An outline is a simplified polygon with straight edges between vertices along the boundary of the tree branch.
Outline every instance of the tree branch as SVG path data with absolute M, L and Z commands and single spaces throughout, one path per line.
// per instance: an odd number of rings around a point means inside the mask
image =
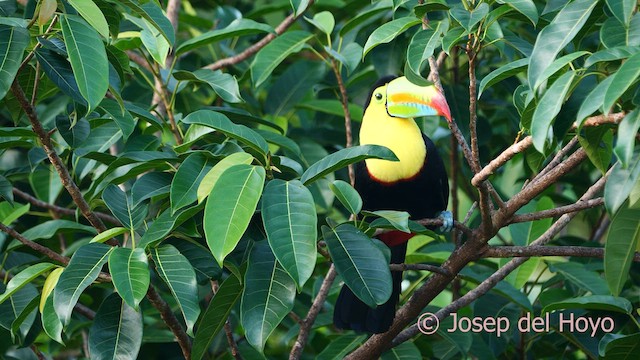
M 442 274 L 448 276 L 452 276 L 447 270 L 442 268 L 438 266 L 427 264 L 408 264 L 402 263 L 400 264 L 390 264 L 389 266 L 391 271 L 399 271 L 401 272 L 410 270 L 421 271 L 430 271 L 430 272 Z
M 291 351 L 289 359 L 294 360 L 300 359 L 301 355 L 310 333 L 311 328 L 325 301 L 337 273 L 333 264 L 332 263 L 313 303 L 301 325 L 298 337 Z
M 292 13 L 283 20 L 275 29 L 275 34 L 271 33 L 267 35 L 259 41 L 246 49 L 240 53 L 228 58 L 221 59 L 205 67 L 206 69 L 215 70 L 223 68 L 242 62 L 257 52 L 277 37 L 286 31 L 295 21 L 299 17 Z M 310 0 L 307 8 L 311 7 L 315 0 Z
M 147 292 L 147 298 L 150 302 L 159 312 L 163 320 L 174 334 L 185 358 L 186 359 L 190 359 L 191 353 L 191 342 L 181 325 L 169 306 L 160 296 L 152 285 L 150 285 Z
M 21 234 L 13 229 L 1 223 L 0 224 L 0 230 L 11 236 L 19 241 L 26 246 L 44 255 L 53 260 L 65 265 L 69 264 L 69 258 L 65 257 L 46 247 L 30 240 L 25 237 Z
M 546 246 L 534 245 L 532 246 L 493 246 L 489 247 L 482 253 L 481 257 L 493 258 L 524 257 L 562 256 L 573 257 L 581 257 L 604 258 L 605 252 L 604 248 L 573 246 Z M 633 259 L 634 262 L 640 262 L 640 253 L 636 252 L 635 251 Z
M 573 204 L 536 212 L 532 213 L 513 216 L 509 223 L 511 224 L 515 223 L 535 221 L 541 219 L 559 216 L 563 215 L 567 213 L 575 212 L 603 205 L 604 203 L 604 198 L 600 197 L 599 198 L 583 201 L 579 201 Z
M 330 61 L 332 69 L 336 78 L 340 93 L 340 99 L 343 110 L 345 122 L 346 144 L 346 148 L 352 147 L 353 143 L 351 116 L 348 106 L 348 95 L 343 81 L 341 75 L 338 65 L 335 59 L 331 58 Z M 355 184 L 355 174 L 353 164 L 348 164 L 348 172 L 351 185 L 354 186 Z

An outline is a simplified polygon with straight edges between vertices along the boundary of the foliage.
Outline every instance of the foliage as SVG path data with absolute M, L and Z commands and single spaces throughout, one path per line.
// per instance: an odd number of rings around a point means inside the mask
M 462 158 L 445 121 L 429 117 L 419 122 L 445 158 L 457 201 L 450 204 L 460 222 L 470 208 L 464 241 L 527 247 L 553 228 L 563 206 L 574 204 L 601 175 L 609 173 L 602 200 L 586 207 L 551 243 L 555 248 L 578 249 L 568 257 L 535 257 L 476 295 L 471 291 L 507 263 L 475 252 L 457 269 L 454 284 L 430 295 L 428 311 L 435 313 L 460 296 L 471 301 L 453 309 L 461 316 L 506 316 L 512 329 L 502 334 L 442 330 L 453 325 L 448 317 L 435 336 L 415 336 L 384 354 L 381 358 L 436 357 L 512 358 L 525 353 L 534 358 L 638 358 L 640 329 L 637 321 L 640 235 L 640 85 L 640 16 L 636 0 L 475 0 L 376 0 L 300 0 L 213 2 L 168 1 L 178 14 L 155 1 L 123 0 L 0 0 L 0 247 L 0 338 L 0 353 L 5 358 L 67 357 L 115 358 L 230 358 L 287 358 L 300 331 L 309 333 L 302 341 L 302 357 L 339 358 L 377 339 L 333 329 L 330 316 L 342 282 L 369 305 L 384 303 L 392 292 L 386 247 L 371 238 L 377 228 L 394 228 L 422 233 L 410 242 L 406 262 L 449 267 L 457 237 L 428 231 L 399 212 L 362 212 L 362 200 L 349 183 L 347 166 L 367 158 L 396 159 L 389 149 L 377 146 L 352 147 L 344 122 L 357 133 L 369 87 L 379 76 L 402 73 L 415 83 L 426 83 L 435 53 L 452 115 L 482 166 L 516 142 L 529 142 L 489 173 L 499 197 L 515 207 L 494 211 L 497 228 L 488 234 L 483 186 L 471 181 L 475 174 Z M 611 317 L 616 323 L 610 334 L 560 331 L 557 313 L 594 318 Z M 417 288 L 439 275 L 415 268 L 406 272 L 402 304 L 412 295 L 426 299 Z M 541 316 L 555 310 L 550 331 L 522 334 L 514 327 L 519 318 Z M 555 157 L 566 146 L 584 151 L 589 160 L 571 167 Z M 560 209 L 558 213 L 523 223 L 512 221 L 518 215 Z M 541 174 L 555 171 L 564 176 L 547 183 Z M 584 249 L 604 251 L 595 255 L 579 256 Z M 331 267 L 332 261 L 339 276 L 332 286 Z M 313 313 L 314 299 L 319 299 L 320 314 Z M 417 321 L 413 315 L 402 327 Z

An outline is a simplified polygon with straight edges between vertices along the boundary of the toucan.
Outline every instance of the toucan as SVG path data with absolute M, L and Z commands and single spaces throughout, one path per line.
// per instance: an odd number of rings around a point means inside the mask
M 373 144 L 385 146 L 394 152 L 399 161 L 368 159 L 355 165 L 355 188 L 362 197 L 364 211 L 395 210 L 408 212 L 411 219 L 441 217 L 444 223 L 440 230 L 449 232 L 453 224 L 451 213 L 446 211 L 449 193 L 448 177 L 441 157 L 433 141 L 423 133 L 414 120 L 415 116 L 440 115 L 451 121 L 450 109 L 443 94 L 434 85 L 422 86 L 413 84 L 405 77 L 386 76 L 378 80 L 372 87 L 365 104 L 365 110 L 359 134 L 360 145 Z M 347 286 L 342 287 L 334 308 L 334 325 L 340 329 L 352 329 L 357 332 L 374 333 L 386 332 L 392 324 L 401 289 L 402 272 L 392 272 L 393 292 L 387 303 L 371 308 L 355 296 Z M 415 234 L 396 231 L 379 234 L 378 238 L 391 249 L 391 263 L 404 263 L 408 240 Z

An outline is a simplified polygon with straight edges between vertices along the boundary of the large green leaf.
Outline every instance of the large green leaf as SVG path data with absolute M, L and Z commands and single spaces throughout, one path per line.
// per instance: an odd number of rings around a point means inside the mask
M 361 344 L 365 340 L 365 335 L 357 334 L 340 334 L 339 336 L 333 337 L 330 340 L 327 346 L 323 348 L 321 352 L 317 355 L 316 360 L 325 360 L 342 359 Z
M 413 36 L 407 50 L 407 65 L 415 75 L 419 75 L 423 63 L 428 60 L 429 57 L 433 56 L 435 49 L 441 44 L 441 37 L 448 29 L 449 23 L 445 20 L 438 22 L 438 23 L 435 29 L 427 29 L 419 31 Z
M 567 299 L 559 302 L 555 302 L 547 305 L 543 308 L 542 313 L 544 313 L 560 309 L 578 309 L 601 310 L 618 312 L 626 314 L 631 314 L 633 307 L 630 301 L 624 298 L 605 295 L 592 295 L 576 298 Z
M 363 145 L 342 149 L 326 156 L 309 167 L 304 173 L 301 178 L 302 182 L 307 185 L 322 177 L 339 169 L 362 160 L 370 158 L 380 159 L 392 161 L 397 161 L 397 158 L 390 149 L 383 146 L 375 145 Z
M 214 71 L 202 69 L 191 72 L 185 71 L 176 71 L 173 75 L 176 80 L 185 80 L 204 83 L 210 86 L 222 100 L 232 103 L 242 102 L 243 100 L 240 95 L 237 81 L 234 76 L 223 72 L 219 70 Z
M 340 202 L 350 213 L 355 215 L 359 213 L 362 209 L 363 203 L 362 199 L 357 191 L 348 183 L 341 180 L 337 180 L 329 185 L 332 191 Z
M 601 358 L 604 360 L 608 360 L 635 359 L 640 357 L 640 333 L 634 333 L 634 334 L 623 336 L 610 341 L 606 345 L 604 354 Z
M 212 299 L 198 324 L 192 349 L 192 360 L 199 360 L 203 358 L 213 340 L 222 328 L 235 304 L 242 295 L 243 286 L 239 279 L 235 276 L 231 275 L 222 283 Z
M 70 97 L 76 102 L 80 104 L 86 105 L 86 101 L 80 92 L 79 87 L 70 64 L 64 57 L 46 48 L 39 48 L 35 53 L 37 59 L 43 71 L 52 82 L 65 94 Z
M 259 86 L 266 80 L 267 80 L 275 68 L 290 55 L 303 49 L 306 43 L 313 35 L 305 31 L 297 30 L 293 30 L 285 33 L 277 37 L 258 52 L 255 57 L 251 65 L 251 78 L 255 87 Z
M 183 161 L 175 175 L 171 184 L 170 196 L 172 213 L 192 203 L 197 200 L 197 192 L 201 181 L 213 166 L 213 159 L 207 156 L 202 152 L 195 152 L 190 155 Z
M 0 24 L 0 100 L 3 99 L 9 90 L 13 82 L 21 63 L 24 51 L 29 43 L 30 37 L 27 29 L 20 27 L 12 27 L 4 24 Z
M 145 296 L 149 286 L 150 279 L 150 275 L 147 258 L 143 248 L 129 249 L 131 248 L 118 247 L 111 252 L 108 263 L 114 286 L 122 299 L 130 306 L 135 309 L 138 309 L 138 305 Z
M 578 112 L 576 119 L 576 123 L 580 129 L 585 119 L 592 114 L 597 110 L 602 107 L 606 90 L 610 85 L 613 78 L 611 75 L 597 85 L 587 96 L 584 100 Z
M 399 35 L 408 29 L 416 25 L 421 23 L 421 20 L 411 16 L 399 18 L 386 23 L 374 30 L 369 36 L 364 46 L 362 58 L 364 59 L 368 52 L 380 44 L 389 43 Z
M 555 16 L 551 23 L 547 26 L 538 34 L 530 59 L 528 71 L 528 75 L 529 87 L 534 89 L 538 79 L 554 60 L 558 53 L 571 41 L 586 22 L 597 3 L 595 0 L 577 0 L 569 3 Z
M 490 87 L 496 83 L 507 78 L 515 75 L 521 72 L 528 65 L 529 59 L 525 58 L 524 59 L 520 59 L 504 65 L 498 68 L 490 73 L 481 80 L 478 91 L 478 98 L 480 98 L 483 92 L 486 88 Z
M 44 304 L 41 303 L 41 309 L 40 307 L 42 327 L 45 332 L 50 338 L 63 345 L 62 334 L 63 326 L 55 311 L 53 303 L 53 296 L 46 296 L 44 289 L 41 299 L 44 299 Z M 52 286 L 55 286 L 61 273 L 64 268 L 59 268 L 54 270 L 47 279 L 48 282 L 51 277 L 52 279 Z M 49 291 L 53 291 L 52 287 Z M 45 288 L 47 284 L 45 281 Z
M 187 259 L 172 245 L 162 245 L 162 246 L 152 249 L 151 253 L 158 273 L 168 286 L 171 292 L 176 300 L 185 320 L 187 327 L 187 333 L 193 337 L 193 327 L 200 313 L 200 308 L 198 302 L 198 288 L 194 269 Z
M 94 320 L 89 331 L 89 350 L 91 355 L 91 359 L 99 360 L 128 359 L 136 359 L 142 343 L 143 331 L 143 325 L 142 314 L 131 307 L 116 294 L 110 294 L 103 302 L 97 312 Z
M 222 274 L 222 270 L 218 265 L 213 256 L 207 248 L 194 240 L 191 240 L 174 238 L 167 242 L 177 248 L 183 256 L 185 256 L 194 268 L 199 283 L 205 281 L 207 282 L 212 279 L 219 280 Z
M 37 306 L 38 290 L 31 284 L 27 284 L 16 292 L 5 302 L 0 305 L 0 330 L 6 329 L 11 331 L 11 337 L 14 338 L 16 343 L 24 343 L 27 335 L 35 319 L 35 307 Z M 3 340 L 3 344 L 11 343 L 11 340 Z M 0 290 L 4 288 L 4 282 L 0 286 Z M 9 334 L 5 332 L 7 339 Z
M 107 116 L 111 117 L 116 123 L 122 132 L 124 141 L 126 142 L 130 135 L 133 133 L 136 123 L 133 117 L 128 110 L 121 108 L 119 104 L 114 100 L 106 98 L 100 103 L 100 107 L 106 112 Z
M 77 119 L 74 124 L 70 116 L 57 116 L 55 120 L 56 128 L 67 144 L 73 148 L 79 147 L 88 137 L 90 133 L 90 125 L 86 118 Z
M 640 110 L 636 108 L 636 109 L 627 114 L 620 124 L 618 130 L 618 137 L 615 148 L 613 150 L 623 167 L 627 167 L 632 159 L 635 142 L 636 137 L 640 128 Z
M 107 39 L 109 38 L 109 29 L 108 24 L 102 12 L 98 6 L 91 0 L 68 0 L 69 3 L 100 35 Z
M 139 241 L 138 246 L 145 247 L 164 239 L 173 229 L 192 217 L 202 209 L 198 206 L 188 208 L 179 210 L 174 214 L 172 213 L 171 209 L 164 210 L 152 223 Z
M 549 65 L 549 67 L 544 70 L 537 79 L 536 83 L 534 86 L 534 90 L 537 90 L 540 85 L 548 79 L 573 61 L 582 56 L 589 54 L 589 52 L 585 51 L 577 51 L 579 52 L 574 52 L 559 58 Z
M 486 3 L 480 3 L 478 6 L 470 11 L 466 9 L 461 5 L 453 7 L 449 13 L 467 32 L 471 32 L 478 23 L 484 18 L 488 15 L 490 8 Z
M 339 33 L 340 36 L 343 37 L 352 30 L 359 28 L 359 26 L 374 18 L 378 17 L 389 11 L 393 6 L 392 0 L 382 0 L 372 4 L 366 8 L 358 12 L 352 17 L 340 28 Z
M 251 164 L 254 159 L 249 153 L 239 152 L 230 155 L 219 161 L 203 178 L 197 190 L 197 194 L 198 204 L 205 200 L 224 171 L 235 165 L 242 164 Z
M 240 36 L 251 35 L 259 33 L 273 33 L 274 31 L 272 27 L 266 24 L 259 23 L 249 19 L 240 18 L 235 20 L 223 29 L 218 29 L 206 32 L 198 36 L 191 38 L 180 45 L 176 50 L 176 55 L 178 56 L 185 52 L 193 50 L 228 38 Z
M 580 144 L 587 154 L 591 162 L 604 174 L 609 167 L 613 152 L 613 134 L 612 130 L 606 127 L 586 127 L 578 136 Z
M 389 265 L 382 251 L 373 243 L 371 239 L 351 224 L 343 224 L 334 229 L 324 226 L 322 228 L 323 236 L 337 271 L 341 276 L 346 284 L 358 298 L 371 307 L 375 307 L 386 302 L 391 295 L 392 283 Z
M 317 216 L 313 197 L 311 193 L 301 182 L 296 180 L 290 181 L 276 179 L 269 182 L 265 188 L 262 203 L 262 217 L 269 244 L 279 262 L 282 266 L 296 282 L 297 286 L 301 288 L 311 275 L 315 267 L 317 252 L 316 244 L 317 236 Z
M 74 254 L 70 262 L 61 275 L 55 288 L 53 294 L 53 302 L 55 311 L 64 325 L 69 324 L 72 312 L 81 294 L 98 276 L 102 267 L 108 260 L 108 255 L 114 249 L 107 245 L 99 243 L 90 243 L 79 248 Z
M 96 31 L 92 28 L 81 18 L 77 16 L 66 15 L 61 17 L 61 25 L 65 44 L 67 49 L 72 70 L 80 92 L 88 104 L 88 112 L 96 108 L 98 104 L 102 101 L 108 89 L 109 84 L 108 77 L 109 70 L 107 56 L 105 48 Z
M 60 177 L 57 172 L 50 168 L 43 169 L 37 169 L 29 174 L 29 182 L 37 198 L 51 204 L 55 203 L 63 188 L 63 185 Z
M 610 290 L 613 295 L 618 296 L 622 290 L 627 279 L 636 249 L 638 242 L 640 242 L 640 209 L 622 206 L 616 213 L 612 219 L 605 246 L 605 255 L 604 262 L 605 276 Z
M 130 195 L 121 190 L 118 186 L 111 184 L 103 192 L 102 199 L 113 214 L 121 223 L 125 227 L 131 230 L 136 230 L 141 226 L 147 214 L 148 206 L 140 203 L 136 206 L 133 206 L 133 202 Z
M 169 193 L 172 180 L 172 174 L 161 172 L 151 172 L 141 176 L 141 177 L 136 180 L 131 189 L 131 193 L 134 207 L 136 206 L 141 202 L 147 199 L 157 196 L 164 195 Z
M 296 291 L 295 282 L 279 265 L 268 244 L 263 241 L 255 244 L 251 252 L 245 277 L 245 288 L 243 292 L 241 306 L 241 322 L 245 332 L 246 339 L 253 346 L 261 352 L 267 339 L 276 327 L 293 308 Z
M 594 295 L 604 295 L 608 294 L 607 284 L 606 283 L 599 274 L 594 271 L 587 269 L 584 264 L 573 262 L 566 262 L 562 263 L 558 263 L 550 265 L 550 269 L 555 272 L 558 272 L 563 275 L 565 279 L 581 288 L 590 292 Z
M 247 228 L 256 208 L 262 192 L 265 178 L 265 168 L 243 164 L 239 164 L 231 167 L 222 173 L 210 193 L 206 203 L 204 217 L 204 230 L 208 246 L 221 267 L 224 259 L 236 246 Z
M 573 71 L 569 71 L 556 80 L 552 85 L 545 93 L 535 109 L 531 124 L 531 131 L 535 148 L 540 152 L 544 152 L 544 148 L 548 138 L 548 134 L 551 129 L 551 126 L 555 117 L 559 112 L 572 83 L 575 74 Z
M 95 234 L 96 232 L 95 228 L 68 220 L 56 219 L 58 220 L 50 220 L 32 227 L 22 233 L 24 237 L 33 241 L 41 239 L 49 239 L 59 232 L 76 232 L 80 231 Z
M 46 262 L 41 263 L 35 264 L 21 271 L 12 278 L 7 285 L 4 293 L 0 294 L 0 304 L 2 303 L 11 296 L 17 291 L 26 285 L 45 272 L 46 272 L 57 266 Z
M 218 112 L 209 110 L 198 110 L 186 116 L 181 122 L 188 124 L 197 124 L 209 127 L 219 131 L 229 137 L 233 138 L 246 145 L 263 156 L 266 162 L 266 155 L 269 151 L 267 142 L 258 134 L 247 126 L 235 124 L 226 116 Z
M 613 75 L 613 79 L 605 94 L 604 101 L 604 105 L 605 113 L 609 111 L 617 100 L 628 90 L 640 76 L 640 51 L 626 60 L 620 67 L 617 72 Z
M 599 62 L 610 61 L 622 59 L 625 59 L 636 53 L 640 50 L 640 47 L 634 46 L 620 46 L 615 48 L 605 49 L 601 50 L 594 53 L 586 59 L 584 66 L 588 67 Z
M 159 66 L 164 67 L 166 60 L 171 48 L 171 44 L 151 22 L 145 18 L 138 18 L 125 13 L 124 15 L 126 19 L 133 23 L 141 29 L 139 36 L 140 40 L 151 56 Z M 154 2 L 149 2 L 146 4 L 155 4 Z
M 538 12 L 536 6 L 532 0 L 498 0 L 498 3 L 503 3 L 507 4 L 528 18 L 535 27 L 538 20 Z
M 172 45 L 175 41 L 175 36 L 173 27 L 171 23 L 164 14 L 161 8 L 155 2 L 151 1 L 147 2 L 139 6 L 139 2 L 134 0 L 121 0 L 120 2 L 131 9 L 137 14 L 147 21 L 151 25 L 166 39 L 169 45 Z
M 637 0 L 606 0 L 607 5 L 613 14 L 618 20 L 620 23 L 628 25 L 632 15 L 634 9 L 637 5 Z
M 616 162 L 613 167 L 612 171 L 606 182 L 604 191 L 605 205 L 610 214 L 615 214 L 629 196 L 635 185 L 638 181 L 640 177 L 640 157 L 637 153 L 634 160 L 625 169 L 620 162 Z
M 421 354 L 419 349 L 412 341 L 407 341 L 396 346 L 383 353 L 380 360 L 407 360 L 420 358 Z M 434 345 L 434 351 L 436 348 Z

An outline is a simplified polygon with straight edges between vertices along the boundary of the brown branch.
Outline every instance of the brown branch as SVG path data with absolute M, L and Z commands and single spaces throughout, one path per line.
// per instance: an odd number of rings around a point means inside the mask
M 346 148 L 352 147 L 353 143 L 351 116 L 348 106 L 348 96 L 346 88 L 344 83 L 342 79 L 341 73 L 336 60 L 331 57 L 330 61 L 332 69 L 336 78 L 340 93 L 340 99 L 343 110 L 345 123 L 346 145 L 345 143 Z M 355 184 L 355 174 L 353 164 L 348 164 L 348 172 L 351 185 L 354 186 Z
M 561 150 L 556 153 L 554 157 L 536 176 L 537 177 L 543 176 L 545 174 L 556 166 L 560 164 L 562 161 L 572 150 L 578 143 L 578 137 L 574 136 Z
M 298 337 L 290 353 L 289 360 L 295 360 L 300 359 L 305 345 L 308 339 L 311 328 L 325 301 L 337 273 L 333 264 L 332 263 L 314 301 L 306 316 L 302 322 Z
M 604 258 L 605 253 L 605 249 L 603 248 L 576 246 L 550 246 L 535 245 L 531 246 L 493 246 L 489 247 L 482 253 L 482 257 L 493 258 L 526 257 L 560 256 L 573 257 L 581 257 Z M 640 262 L 640 253 L 634 252 L 633 262 Z
M 604 204 L 604 199 L 601 197 L 585 201 L 580 201 L 573 204 L 559 207 L 547 210 L 544 210 L 532 213 L 513 216 L 509 223 L 511 224 L 515 223 L 535 221 L 541 219 L 559 216 L 572 212 L 575 212 L 600 206 Z
M 21 234 L 13 229 L 1 223 L 0 224 L 0 230 L 11 236 L 19 241 L 24 245 L 44 255 L 53 260 L 65 265 L 69 264 L 69 258 L 65 257 L 46 247 L 30 240 L 25 237 Z
M 191 342 L 189 338 L 169 306 L 161 297 L 152 285 L 150 285 L 147 292 L 147 298 L 150 302 L 160 313 L 161 317 L 163 320 L 174 334 L 185 358 L 186 359 L 190 359 L 191 353 Z
M 34 131 L 38 136 L 49 159 L 60 176 L 62 183 L 69 193 L 83 215 L 99 233 L 107 230 L 104 224 L 91 209 L 85 199 L 84 199 L 80 190 L 72 179 L 66 167 L 58 155 L 54 147 L 49 134 L 42 126 L 39 120 L 35 109 L 26 98 L 22 89 L 18 83 L 14 81 L 11 87 L 13 93 L 22 108 L 25 112 L 31 123 Z
M 403 263 L 399 264 L 390 264 L 389 266 L 391 271 L 399 271 L 401 272 L 410 270 L 421 271 L 429 271 L 435 273 L 439 273 L 448 276 L 452 276 L 447 270 L 442 268 L 438 266 L 427 264 L 408 264 Z
M 127 50 L 126 53 L 130 60 L 132 61 L 139 66 L 150 72 L 154 72 L 153 71 L 148 63 L 144 57 L 131 50 Z
M 36 198 L 28 193 L 24 192 L 17 188 L 13 188 L 13 193 L 18 196 L 22 198 L 30 203 L 35 206 L 47 209 L 59 214 L 71 216 L 75 216 L 76 212 L 74 209 L 70 209 L 51 204 Z M 99 212 L 95 212 L 95 215 L 101 219 L 109 222 L 115 225 L 122 226 L 121 222 L 111 215 Z
M 493 274 L 483 281 L 475 288 L 464 295 L 438 311 L 435 315 L 439 320 L 442 320 L 463 307 L 468 305 L 475 300 L 489 291 L 514 270 L 530 258 L 527 257 L 519 257 L 511 260 Z M 577 213 L 573 212 L 562 215 L 548 230 L 532 243 L 529 247 L 540 247 L 549 241 L 563 229 Z M 405 341 L 420 333 L 419 329 L 417 325 L 413 325 L 400 333 L 392 342 L 392 346 L 396 346 Z M 579 201 L 586 201 L 594 197 L 604 186 L 607 174 L 588 189 Z
M 275 29 L 275 34 L 271 33 L 267 35 L 259 41 L 241 52 L 231 57 L 221 59 L 205 67 L 206 69 L 215 70 L 223 68 L 242 62 L 257 52 L 277 37 L 286 31 L 295 21 L 298 18 L 293 12 L 283 20 Z M 314 0 L 309 0 L 308 9 L 314 2 Z

